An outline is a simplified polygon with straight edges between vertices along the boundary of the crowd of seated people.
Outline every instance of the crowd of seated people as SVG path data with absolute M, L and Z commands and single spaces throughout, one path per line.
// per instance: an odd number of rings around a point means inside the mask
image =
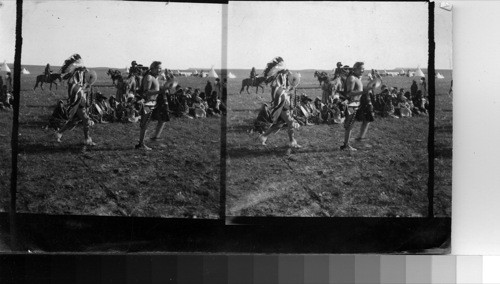
M 407 91 L 403 88 L 398 89 L 394 87 L 390 89 L 386 86 L 382 84 L 381 88 L 381 92 L 374 95 L 373 105 L 375 114 L 381 117 L 390 117 L 394 118 L 411 117 L 414 115 L 427 115 L 428 101 L 424 96 L 421 90 L 411 90 L 414 92 Z
M 212 117 L 210 116 L 219 117 L 226 114 L 226 110 L 220 99 L 217 91 L 213 91 L 208 96 L 197 88 L 193 90 L 191 87 L 183 88 L 178 84 L 174 91 L 167 96 L 170 113 L 175 117 L 181 117 L 190 119 Z M 100 92 L 96 92 L 91 104 L 88 109 L 89 117 L 96 123 L 109 123 L 113 122 L 130 123 L 136 123 L 140 120 L 141 98 L 138 96 L 130 96 L 123 102 L 118 102 L 114 96 L 108 98 Z M 52 115 L 49 120 L 49 127 L 54 128 L 56 131 L 67 119 L 66 106 L 63 101 L 59 101 Z
M 429 104 L 427 99 L 421 90 L 415 89 L 412 85 L 411 91 L 407 91 L 403 88 L 399 88 L 394 87 L 390 88 L 382 84 L 380 92 L 370 95 L 373 106 L 374 115 L 379 117 L 402 118 L 416 116 L 427 116 Z M 303 93 L 293 100 L 295 105 L 294 110 L 294 116 L 299 123 L 303 125 L 326 123 L 340 124 L 344 121 L 346 114 L 346 107 L 341 96 L 337 96 L 330 98 L 327 104 L 323 103 L 319 97 L 313 100 Z M 263 131 L 270 125 L 269 116 L 269 107 L 264 104 L 260 110 L 258 117 L 255 122 L 254 129 L 259 132 Z

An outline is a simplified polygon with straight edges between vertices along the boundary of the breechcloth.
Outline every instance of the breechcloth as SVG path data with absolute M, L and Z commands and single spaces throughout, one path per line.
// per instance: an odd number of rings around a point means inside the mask
M 347 107 L 345 114 L 346 117 L 344 123 L 344 128 L 346 129 L 350 129 L 353 125 L 356 119 L 356 114 L 358 110 L 358 107 Z

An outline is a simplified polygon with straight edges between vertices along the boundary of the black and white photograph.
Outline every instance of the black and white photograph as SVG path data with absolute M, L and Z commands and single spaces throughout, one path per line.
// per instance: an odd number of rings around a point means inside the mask
M 222 80 L 219 76 L 221 66 L 222 4 L 208 4 L 155 2 L 93 1 L 24 1 L 22 23 L 22 60 L 18 147 L 17 212 L 42 214 L 215 219 L 219 217 L 220 203 L 220 180 L 221 118 L 226 110 L 221 102 Z M 13 69 L 15 24 L 16 20 L 15 1 L 6 1 L 0 11 L 3 31 L 12 37 L 2 37 L 1 47 L 3 59 L 2 79 L 12 80 L 3 68 Z M 10 160 L 10 139 L 12 124 L 12 112 L 7 102 L 3 102 L 0 115 L 2 159 Z M 8 212 L 10 196 L 7 191 L 2 190 L 0 211 Z M 2 169 L 2 184 L 9 188 L 10 171 Z M 8 97 L 12 89 L 8 83 L 2 97 Z
M 228 24 L 228 85 L 226 211 L 227 217 L 427 217 L 431 211 L 434 217 L 451 217 L 452 111 L 452 70 L 451 11 L 436 8 L 434 34 L 436 38 L 435 61 L 435 94 L 429 90 L 429 4 L 425 2 L 263 2 L 257 4 L 246 2 L 230 2 Z M 435 175 L 430 175 L 429 157 L 434 157 Z M 433 106 L 435 111 L 434 126 L 430 124 Z M 435 135 L 433 142 L 428 139 L 433 130 Z M 435 187 L 430 196 L 429 185 Z

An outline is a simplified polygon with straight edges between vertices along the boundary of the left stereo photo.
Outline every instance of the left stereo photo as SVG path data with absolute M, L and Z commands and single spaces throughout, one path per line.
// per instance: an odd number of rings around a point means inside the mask
M 220 211 L 220 183 L 221 119 L 225 111 L 221 99 L 224 80 L 220 76 L 221 60 L 222 4 L 211 4 L 118 2 L 114 1 L 28 1 L 23 3 L 22 46 L 18 157 L 17 212 L 42 214 L 217 219 Z M 13 112 L 5 107 L 6 111 L 0 112 L 0 138 L 2 159 L 1 182 L 8 189 L 10 176 L 10 146 Z M 15 30 L 15 2 L 6 2 L 1 10 L 2 22 L 10 24 L 2 29 L 10 38 L 1 41 L 2 49 L 7 51 L 1 74 L 5 82 L 4 66 L 13 69 Z M 9 191 L 1 190 L 1 210 L 7 213 L 10 199 Z

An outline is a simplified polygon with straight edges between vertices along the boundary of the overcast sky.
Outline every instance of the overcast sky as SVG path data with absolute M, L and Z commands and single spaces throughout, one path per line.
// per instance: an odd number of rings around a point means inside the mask
M 230 2 L 228 21 L 228 67 L 249 69 L 254 66 L 260 70 L 275 56 L 282 56 L 290 69 L 332 69 L 337 61 L 350 66 L 356 61 L 365 61 L 366 68 L 389 69 L 397 67 L 426 67 L 428 51 L 428 3 L 372 2 Z M 79 53 L 87 66 L 124 68 L 133 60 L 148 65 L 154 60 L 163 61 L 165 67 L 173 69 L 221 67 L 222 4 L 199 4 L 108 1 L 24 1 L 22 64 L 46 65 L 44 64 L 61 65 L 72 53 Z M 452 44 L 452 22 L 451 12 L 440 9 L 437 2 L 435 22 L 436 52 L 436 68 L 451 68 Z M 14 58 L 15 36 L 15 0 L 1 1 L 0 16 L 0 60 L 12 63 Z
M 337 61 L 351 66 L 357 61 L 365 61 L 365 68 L 389 69 L 397 67 L 427 67 L 428 57 L 428 5 L 424 2 L 415 3 L 385 2 L 292 2 L 288 3 L 278 2 L 229 2 L 229 44 L 228 58 L 229 66 L 233 68 L 250 68 L 254 66 L 259 69 L 263 69 L 267 63 L 276 56 L 283 57 L 289 69 L 333 69 Z M 437 68 L 449 68 L 449 61 L 436 63 Z M 448 45 L 445 51 L 451 54 L 451 45 Z
M 165 68 L 180 69 L 193 67 L 204 68 L 210 67 L 221 68 L 221 41 L 222 23 L 221 16 L 222 4 L 201 4 L 138 2 L 108 1 L 24 1 L 23 18 L 23 32 L 22 63 L 41 65 L 48 63 L 61 66 L 65 59 L 74 53 L 79 53 L 88 67 L 114 67 L 123 68 L 135 60 L 139 63 L 148 65 L 154 60 L 161 60 Z M 6 1 L 0 10 L 1 32 L 0 36 L 2 55 L 8 62 L 13 62 L 14 53 L 15 9 L 15 1 Z

